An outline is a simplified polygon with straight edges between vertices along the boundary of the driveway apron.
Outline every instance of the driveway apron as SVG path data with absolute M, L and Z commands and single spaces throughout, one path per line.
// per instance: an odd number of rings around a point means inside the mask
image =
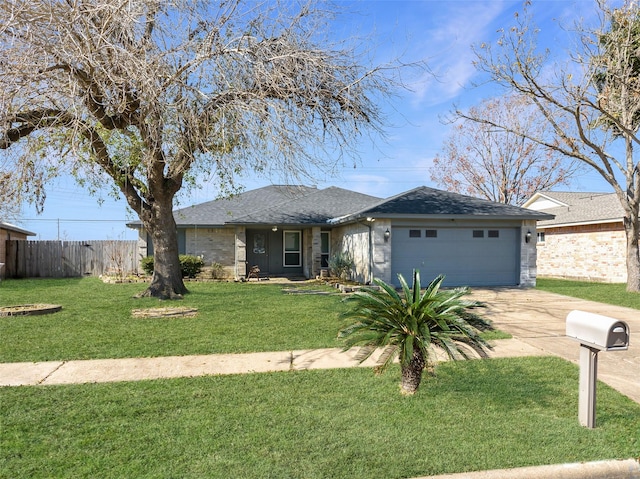
M 578 299 L 534 289 L 478 289 L 473 291 L 472 296 L 487 303 L 486 316 L 491 319 L 497 328 L 509 333 L 521 341 L 542 350 L 550 355 L 555 355 L 575 363 L 579 364 L 579 342 L 565 337 L 566 317 L 570 311 L 579 310 L 603 315 L 627 322 L 630 332 L 629 350 L 623 351 L 603 351 L 598 354 L 598 379 L 640 403 L 640 311 L 633 309 Z

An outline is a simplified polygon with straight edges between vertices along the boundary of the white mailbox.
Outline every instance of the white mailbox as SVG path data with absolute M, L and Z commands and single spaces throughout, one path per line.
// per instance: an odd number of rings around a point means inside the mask
M 580 311 L 573 311 L 568 314 L 566 321 L 566 335 L 586 346 L 606 351 L 627 350 L 629 345 L 629 328 L 627 323 L 608 317 L 592 313 Z
M 596 390 L 598 353 L 603 350 L 608 351 L 627 350 L 629 345 L 629 328 L 627 323 L 608 317 L 592 313 L 580 311 L 571 311 L 566 318 L 566 335 L 580 343 L 580 366 L 579 389 L 579 402 L 578 413 L 580 424 L 590 428 L 595 428 L 596 412 Z

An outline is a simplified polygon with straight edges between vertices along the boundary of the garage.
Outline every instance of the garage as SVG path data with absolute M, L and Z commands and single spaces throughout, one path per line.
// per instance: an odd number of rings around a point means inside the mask
M 445 274 L 444 286 L 513 286 L 519 284 L 520 246 L 520 227 L 475 226 L 467 227 L 394 226 L 392 230 L 392 246 L 391 250 L 392 282 L 399 286 L 397 276 L 400 272 L 411 285 L 413 268 L 420 270 L 422 283 L 426 284 L 439 274 Z

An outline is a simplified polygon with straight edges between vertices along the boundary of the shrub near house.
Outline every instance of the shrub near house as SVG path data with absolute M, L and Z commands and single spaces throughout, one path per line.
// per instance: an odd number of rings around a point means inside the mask
M 182 276 L 188 278 L 195 278 L 202 270 L 204 266 L 204 261 L 199 257 L 191 255 L 180 255 L 179 257 L 181 268 Z M 153 256 L 147 256 L 141 260 L 141 266 L 146 274 L 151 275 L 153 274 L 154 264 L 154 260 Z

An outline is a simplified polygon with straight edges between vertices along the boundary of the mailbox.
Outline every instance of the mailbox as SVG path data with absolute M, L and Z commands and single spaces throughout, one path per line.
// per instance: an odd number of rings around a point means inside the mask
M 569 337 L 578 341 L 585 346 L 607 351 L 627 350 L 629 345 L 629 327 L 625 322 L 604 316 L 592 313 L 580 311 L 571 311 L 568 315 L 566 321 L 566 335 Z

